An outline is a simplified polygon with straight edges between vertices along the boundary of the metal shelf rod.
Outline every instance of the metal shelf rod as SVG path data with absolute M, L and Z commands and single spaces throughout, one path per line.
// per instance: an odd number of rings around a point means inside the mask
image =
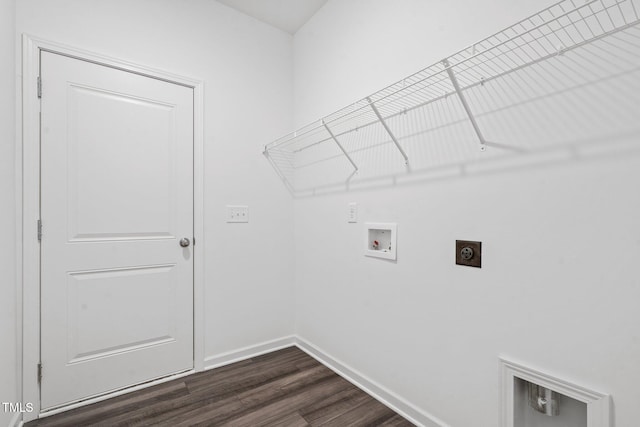
M 341 144 L 327 125 L 324 120 L 322 120 L 322 124 L 329 134 L 331 138 L 332 138 L 355 169 L 356 173 L 358 171 L 358 167 Z
M 451 80 L 453 86 L 466 112 L 473 127 L 475 132 L 480 140 L 480 149 L 485 152 L 486 149 L 486 141 L 482 133 L 470 107 L 468 104 L 465 96 L 461 89 L 456 77 L 447 59 L 442 61 L 442 62 Z
M 408 156 L 402 148 L 394 135 L 388 126 L 375 105 L 368 96 L 366 99 L 376 116 L 378 117 L 379 121 L 386 131 L 394 143 L 395 145 L 402 155 L 405 161 L 405 164 L 408 164 Z

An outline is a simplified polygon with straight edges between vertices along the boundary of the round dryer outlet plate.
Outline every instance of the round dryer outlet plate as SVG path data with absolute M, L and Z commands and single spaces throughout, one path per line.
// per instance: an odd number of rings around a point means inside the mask
M 481 268 L 481 249 L 482 243 L 478 241 L 474 241 L 456 240 L 456 264 L 466 266 Z

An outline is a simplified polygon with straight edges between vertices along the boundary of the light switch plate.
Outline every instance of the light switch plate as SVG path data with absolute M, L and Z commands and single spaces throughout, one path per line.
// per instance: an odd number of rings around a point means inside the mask
M 348 222 L 351 223 L 357 223 L 357 203 L 353 202 L 348 204 Z
M 248 223 L 249 219 L 248 206 L 240 205 L 226 205 L 226 223 Z

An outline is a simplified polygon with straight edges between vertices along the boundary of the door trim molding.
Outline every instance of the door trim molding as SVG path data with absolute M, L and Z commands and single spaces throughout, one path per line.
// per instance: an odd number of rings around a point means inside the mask
M 17 205 L 17 243 L 18 347 L 19 351 L 18 362 L 22 380 L 20 393 L 23 402 L 33 402 L 34 412 L 24 413 L 24 422 L 38 418 L 40 411 L 40 392 L 37 375 L 37 366 L 40 360 L 40 245 L 38 241 L 36 225 L 40 215 L 40 159 L 39 146 L 40 124 L 40 103 L 37 92 L 37 80 L 40 68 L 40 51 L 47 51 L 194 88 L 194 236 L 198 242 L 194 246 L 194 320 L 193 324 L 194 342 L 194 372 L 204 370 L 204 255 L 205 251 L 204 226 L 204 81 L 174 74 L 24 34 L 22 38 L 22 119 L 21 138 L 17 138 L 16 157 Z M 46 366 L 43 373 L 46 377 Z

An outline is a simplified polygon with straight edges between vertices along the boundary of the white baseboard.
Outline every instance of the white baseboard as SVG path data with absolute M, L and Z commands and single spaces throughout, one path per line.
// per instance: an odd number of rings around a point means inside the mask
M 292 335 L 246 347 L 217 355 L 206 357 L 204 363 L 204 369 L 207 370 L 216 368 L 244 360 L 264 354 L 296 345 L 296 337 Z
M 295 342 L 296 346 L 353 384 L 384 404 L 411 422 L 419 426 L 428 427 L 450 427 L 444 422 L 420 409 L 403 398 L 333 357 L 329 355 L 312 344 L 300 337 L 296 337 Z

